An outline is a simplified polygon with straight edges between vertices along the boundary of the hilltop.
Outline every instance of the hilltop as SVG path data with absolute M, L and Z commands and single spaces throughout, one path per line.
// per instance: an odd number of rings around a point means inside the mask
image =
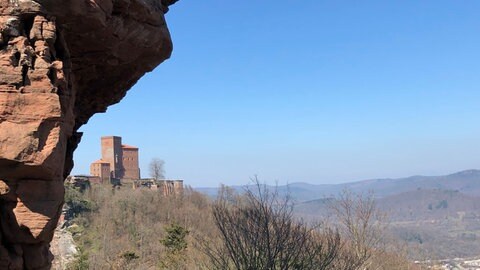
M 480 170 L 466 170 L 443 176 L 420 176 L 420 175 L 394 179 L 390 178 L 364 180 L 339 184 L 322 184 L 318 185 L 305 183 L 294 183 L 277 187 L 280 193 L 287 193 L 296 201 L 301 202 L 335 196 L 343 190 L 348 189 L 355 193 L 373 192 L 376 198 L 381 198 L 410 191 L 414 191 L 420 189 L 430 190 L 434 189 L 443 190 L 452 190 L 473 196 L 480 196 Z M 218 188 L 196 188 L 196 190 L 212 197 L 216 195 Z M 240 191 L 246 186 L 233 186 L 232 188 Z

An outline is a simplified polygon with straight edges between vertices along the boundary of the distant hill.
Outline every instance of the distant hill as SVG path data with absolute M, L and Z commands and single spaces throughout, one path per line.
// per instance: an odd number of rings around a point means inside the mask
M 475 219 L 480 218 L 480 197 L 465 194 L 455 190 L 425 189 L 419 189 L 405 192 L 376 199 L 376 204 L 379 209 L 388 214 L 388 218 L 391 222 L 402 221 L 438 220 L 452 218 L 461 220 L 474 218 Z M 327 199 L 322 199 L 300 202 L 295 205 L 295 212 L 301 216 L 306 217 L 324 217 L 328 211 L 329 205 L 335 201 L 332 197 Z
M 344 189 L 348 189 L 356 193 L 363 193 L 373 191 L 376 197 L 380 198 L 405 192 L 421 189 L 425 189 L 430 190 L 434 189 L 443 190 L 451 190 L 458 191 L 464 194 L 475 196 L 480 196 L 480 170 L 467 170 L 444 176 L 413 176 L 405 178 L 391 179 L 378 179 L 368 180 L 339 184 L 329 184 L 317 185 L 305 183 L 294 183 L 284 186 L 279 186 L 278 190 L 281 194 L 285 193 L 289 193 L 291 197 L 300 202 L 335 196 Z M 213 197 L 217 194 L 218 188 L 196 188 L 196 190 Z M 245 188 L 241 186 L 234 186 L 233 188 L 240 191 Z
M 377 200 L 377 204 L 379 208 L 388 213 L 392 221 L 407 221 L 430 220 L 437 220 L 449 218 L 453 218 L 461 220 L 472 218 L 480 218 L 480 197 L 465 194 L 459 191 L 434 189 L 436 190 L 418 189 L 420 190 L 410 191 L 382 198 Z
M 408 249 L 409 257 L 416 260 L 453 258 L 458 257 L 471 257 L 480 255 L 480 246 L 478 242 L 480 238 L 480 197 L 465 194 L 457 190 L 425 189 L 420 188 L 384 197 L 376 199 L 376 206 L 387 215 L 388 233 L 399 243 L 405 244 Z M 328 219 L 331 213 L 330 206 L 336 199 L 319 199 L 297 203 L 294 207 L 295 215 L 309 221 L 316 221 Z
M 280 186 L 276 188 L 280 194 L 289 194 L 294 200 L 294 214 L 307 221 L 335 221 L 329 206 L 335 202 L 335 198 L 342 190 L 347 189 L 355 193 L 365 193 L 371 191 L 375 194 L 378 209 L 387 214 L 388 234 L 396 242 L 405 246 L 411 259 L 420 260 L 478 256 L 480 249 L 478 242 L 480 238 L 480 170 L 467 170 L 443 176 L 414 176 L 396 179 L 376 179 L 333 185 L 315 185 L 304 183 L 294 183 L 287 186 Z M 217 192 L 216 188 L 196 189 L 215 197 Z M 235 190 L 242 191 L 246 187 L 236 186 Z
M 457 190 L 450 190 L 417 188 L 417 189 L 379 198 L 376 201 L 378 208 L 387 215 L 388 233 L 400 242 L 407 245 L 409 257 L 416 260 L 437 259 L 478 256 L 480 249 L 478 242 L 480 238 L 480 197 L 463 193 Z M 296 203 L 294 209 L 295 215 L 309 221 L 327 220 L 331 213 L 330 204 L 335 202 L 335 199 L 320 199 Z M 445 186 L 457 185 L 443 182 Z
M 354 191 L 364 191 L 373 190 L 377 197 L 383 197 L 404 192 L 420 189 L 455 190 L 465 194 L 480 196 L 480 170 L 467 170 L 443 176 L 414 176 L 406 178 L 394 179 L 387 179 L 369 180 L 345 184 L 348 188 Z

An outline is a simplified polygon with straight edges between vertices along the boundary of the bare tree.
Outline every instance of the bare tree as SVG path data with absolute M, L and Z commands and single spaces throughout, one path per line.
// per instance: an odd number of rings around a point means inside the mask
M 360 194 L 354 194 L 348 190 L 344 190 L 336 201 L 331 205 L 340 227 L 340 231 L 346 240 L 340 253 L 338 259 L 335 263 L 335 268 L 349 270 L 370 269 L 371 259 L 375 251 L 378 253 L 380 249 L 378 249 L 384 233 L 385 225 L 385 215 L 377 209 L 373 194 L 364 195 Z
M 220 233 L 222 244 L 207 248 L 206 252 L 210 259 L 214 269 L 262 270 L 317 269 L 327 269 L 335 258 L 340 247 L 340 236 L 338 232 L 328 229 L 323 230 L 317 227 L 311 227 L 304 223 L 293 218 L 292 205 L 288 198 L 281 198 L 276 191 L 269 191 L 265 185 L 261 185 L 255 178 L 254 190 L 248 188 L 243 196 L 232 193 L 230 189 L 222 189 L 213 206 L 214 222 Z
M 153 158 L 150 163 L 149 166 L 150 176 L 156 180 L 163 179 L 165 178 L 165 173 L 164 166 L 165 162 L 162 160 L 158 158 Z

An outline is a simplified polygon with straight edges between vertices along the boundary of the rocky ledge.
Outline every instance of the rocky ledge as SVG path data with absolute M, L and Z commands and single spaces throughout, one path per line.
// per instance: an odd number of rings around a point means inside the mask
M 171 55 L 172 45 L 164 15 L 176 0 L 0 0 L 0 269 L 49 269 L 52 257 L 48 249 L 62 208 L 64 192 L 63 181 L 73 166 L 73 153 L 82 135 L 76 131 L 95 113 L 104 112 L 109 105 L 119 102 L 131 86 L 145 73 L 151 70 Z

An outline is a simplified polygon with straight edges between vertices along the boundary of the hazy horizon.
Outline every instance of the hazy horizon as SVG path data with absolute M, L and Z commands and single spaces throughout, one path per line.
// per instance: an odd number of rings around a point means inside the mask
M 282 183 L 305 182 L 313 184 L 331 184 L 382 178 L 400 178 L 415 175 L 443 175 L 480 167 L 480 126 L 476 124 L 480 116 L 480 55 L 478 51 L 480 22 L 477 12 L 480 2 L 422 1 L 381 2 L 371 1 L 342 3 L 338 2 L 306 1 L 295 3 L 267 0 L 259 2 L 207 0 L 203 1 L 180 1 L 171 7 L 171 11 L 166 15 L 174 44 L 173 56 L 138 82 L 121 103 L 109 108 L 107 113 L 95 115 L 81 130 L 85 133 L 75 155 L 74 174 L 88 174 L 90 163 L 100 158 L 100 136 L 122 135 L 123 143 L 140 147 L 140 165 L 142 177 L 148 177 L 148 163 L 154 156 L 165 160 L 166 177 L 184 179 L 186 184 L 196 187 L 215 187 L 222 183 L 230 185 L 248 184 L 250 177 L 256 175 L 266 183 Z

